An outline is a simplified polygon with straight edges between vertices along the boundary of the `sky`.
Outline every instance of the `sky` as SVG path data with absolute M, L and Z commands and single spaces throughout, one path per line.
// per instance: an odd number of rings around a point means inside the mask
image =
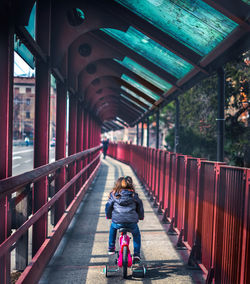
M 27 63 L 15 52 L 14 53 L 14 76 L 31 77 L 35 72 L 35 70 L 31 69 Z

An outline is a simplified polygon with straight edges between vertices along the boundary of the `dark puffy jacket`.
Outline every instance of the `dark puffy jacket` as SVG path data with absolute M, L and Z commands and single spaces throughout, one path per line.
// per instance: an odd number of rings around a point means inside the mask
M 109 219 L 113 218 L 112 219 L 113 222 L 118 224 L 123 223 L 137 223 L 139 219 L 140 220 L 144 220 L 144 213 L 143 204 L 137 193 L 135 193 L 126 189 L 122 190 L 119 196 L 118 195 L 114 196 L 111 192 L 110 197 L 106 205 L 105 209 L 106 217 Z M 119 197 L 117 199 L 116 196 L 118 196 Z

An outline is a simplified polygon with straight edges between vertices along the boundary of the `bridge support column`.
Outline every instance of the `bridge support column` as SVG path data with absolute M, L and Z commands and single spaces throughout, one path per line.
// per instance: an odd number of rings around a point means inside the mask
M 175 143 L 174 152 L 179 152 L 179 114 L 180 116 L 179 111 L 179 101 L 177 97 L 175 101 L 176 105 L 176 109 L 175 124 Z
M 157 110 L 156 115 L 156 149 L 159 149 L 159 116 L 160 112 L 161 111 Z
M 66 86 L 62 83 L 61 82 L 57 82 L 57 101 L 56 122 L 56 160 L 62 159 L 62 158 L 66 157 L 66 112 L 67 94 L 67 90 Z M 55 224 L 56 224 L 63 214 L 65 210 L 66 202 L 65 195 L 64 195 L 56 202 L 55 207 Z M 64 186 L 65 182 L 65 168 L 62 168 L 59 174 L 56 178 L 55 183 L 55 191 L 57 192 Z
M 93 120 L 91 115 L 89 112 L 88 128 L 88 134 L 87 132 L 88 138 L 88 148 L 91 148 L 92 147 L 92 143 L 93 127 Z M 87 179 L 90 175 L 91 171 L 91 167 L 87 170 L 88 175 Z M 92 156 L 92 154 L 87 158 L 88 164 L 91 160 Z
M 144 123 L 142 120 L 141 125 L 142 126 L 141 133 L 141 146 L 143 146 L 144 134 L 144 128 L 143 127 Z
M 77 116 L 77 152 L 82 152 L 83 150 L 83 120 L 84 116 L 83 109 L 81 105 L 79 105 L 77 111 L 78 109 Z M 79 172 L 83 167 L 83 162 L 81 159 L 77 164 L 77 172 Z M 81 178 L 77 184 L 77 193 L 80 188 L 81 188 L 82 182 Z
M 50 101 L 50 71 L 48 62 L 44 62 L 43 60 L 37 60 L 36 65 L 36 86 L 35 109 L 35 118 L 34 141 L 34 168 L 39 167 L 48 163 L 49 161 L 49 119 L 50 109 L 49 105 Z M 50 5 L 48 5 L 47 1 L 37 1 L 36 26 L 36 40 L 41 49 L 49 56 L 50 52 Z M 32 254 L 34 256 L 46 238 L 47 236 L 47 214 L 45 214 L 33 225 Z M 47 178 L 44 178 L 34 185 L 34 200 L 33 213 L 40 209 L 47 201 L 47 189 L 48 183 Z
M 218 80 L 218 108 L 217 127 L 217 161 L 222 162 L 224 162 L 224 137 L 225 119 L 224 114 L 225 94 L 225 75 L 223 67 L 222 67 L 217 70 Z
M 84 114 L 84 150 L 88 149 L 89 147 L 88 141 L 89 129 L 89 113 L 85 111 Z M 88 161 L 88 160 L 86 157 L 84 160 L 84 166 L 86 166 Z M 87 179 L 87 171 L 84 175 L 84 183 Z
M 136 145 L 139 145 L 139 124 L 137 124 L 136 127 Z
M 69 129 L 68 148 L 68 154 L 69 156 L 76 153 L 77 129 L 77 99 L 75 95 L 71 94 L 70 93 L 69 102 Z M 67 198 L 67 207 L 73 199 L 76 193 L 76 189 L 75 186 L 76 185 L 72 186 L 68 193 Z M 69 180 L 73 178 L 75 176 L 76 172 L 76 165 L 77 164 L 73 163 L 69 166 Z
M 150 130 L 149 117 L 147 117 L 147 147 L 149 147 L 149 140 Z
M 0 180 L 12 175 L 12 127 L 13 97 L 13 62 L 14 58 L 13 49 L 14 28 L 9 11 L 9 1 L 1 1 L 0 8 L 0 79 L 0 101 L 1 99 L 0 108 L 0 150 Z M 11 215 L 9 203 L 9 196 L 0 197 L 0 214 L 1 218 L 0 225 L 0 244 L 10 235 L 11 225 Z M 7 255 L 0 258 L 0 283 L 10 283 L 10 255 Z

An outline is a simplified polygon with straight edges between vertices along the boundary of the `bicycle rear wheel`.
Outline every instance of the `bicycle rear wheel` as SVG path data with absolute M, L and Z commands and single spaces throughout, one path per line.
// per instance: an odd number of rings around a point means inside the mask
M 122 270 L 123 278 L 127 278 L 127 273 L 128 257 L 128 247 L 126 246 L 123 247 L 123 251 L 122 266 Z

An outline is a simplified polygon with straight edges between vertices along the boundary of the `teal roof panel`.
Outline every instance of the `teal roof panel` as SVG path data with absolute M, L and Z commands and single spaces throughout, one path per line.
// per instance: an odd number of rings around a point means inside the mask
M 168 34 L 191 49 L 195 51 L 202 56 L 206 55 L 210 52 L 234 30 L 238 25 L 221 13 L 204 2 L 200 0 L 149 0 L 145 1 L 137 0 L 114 0 L 146 20 L 164 32 Z
M 166 71 L 174 76 L 179 79 L 183 77 L 193 69 L 193 66 L 184 60 L 168 50 L 139 31 L 131 26 L 130 26 L 126 32 L 121 31 L 116 29 L 106 28 L 100 29 L 120 42 L 141 55 L 153 63 L 157 65 Z
M 140 91 L 144 93 L 156 101 L 160 99 L 160 96 L 159 96 L 141 84 L 131 78 L 125 74 L 122 74 L 121 79 L 122 79 L 128 83 L 129 84 L 136 88 Z
M 148 70 L 144 67 L 140 65 L 128 57 L 126 57 L 122 60 L 124 61 L 117 60 L 119 59 L 113 59 L 117 62 L 131 71 L 138 75 L 144 79 L 157 87 L 165 92 L 167 92 L 170 88 L 171 90 L 172 85 L 167 82 Z
M 147 109 L 143 107 L 131 99 L 126 96 L 127 95 L 120 94 L 121 96 L 122 97 L 134 104 L 140 108 L 145 111 L 147 111 Z
M 137 94 L 126 87 L 125 86 L 121 86 L 121 90 L 122 89 L 132 96 L 136 98 L 142 102 L 150 107 L 152 107 L 152 104 L 140 96 L 138 95 Z

